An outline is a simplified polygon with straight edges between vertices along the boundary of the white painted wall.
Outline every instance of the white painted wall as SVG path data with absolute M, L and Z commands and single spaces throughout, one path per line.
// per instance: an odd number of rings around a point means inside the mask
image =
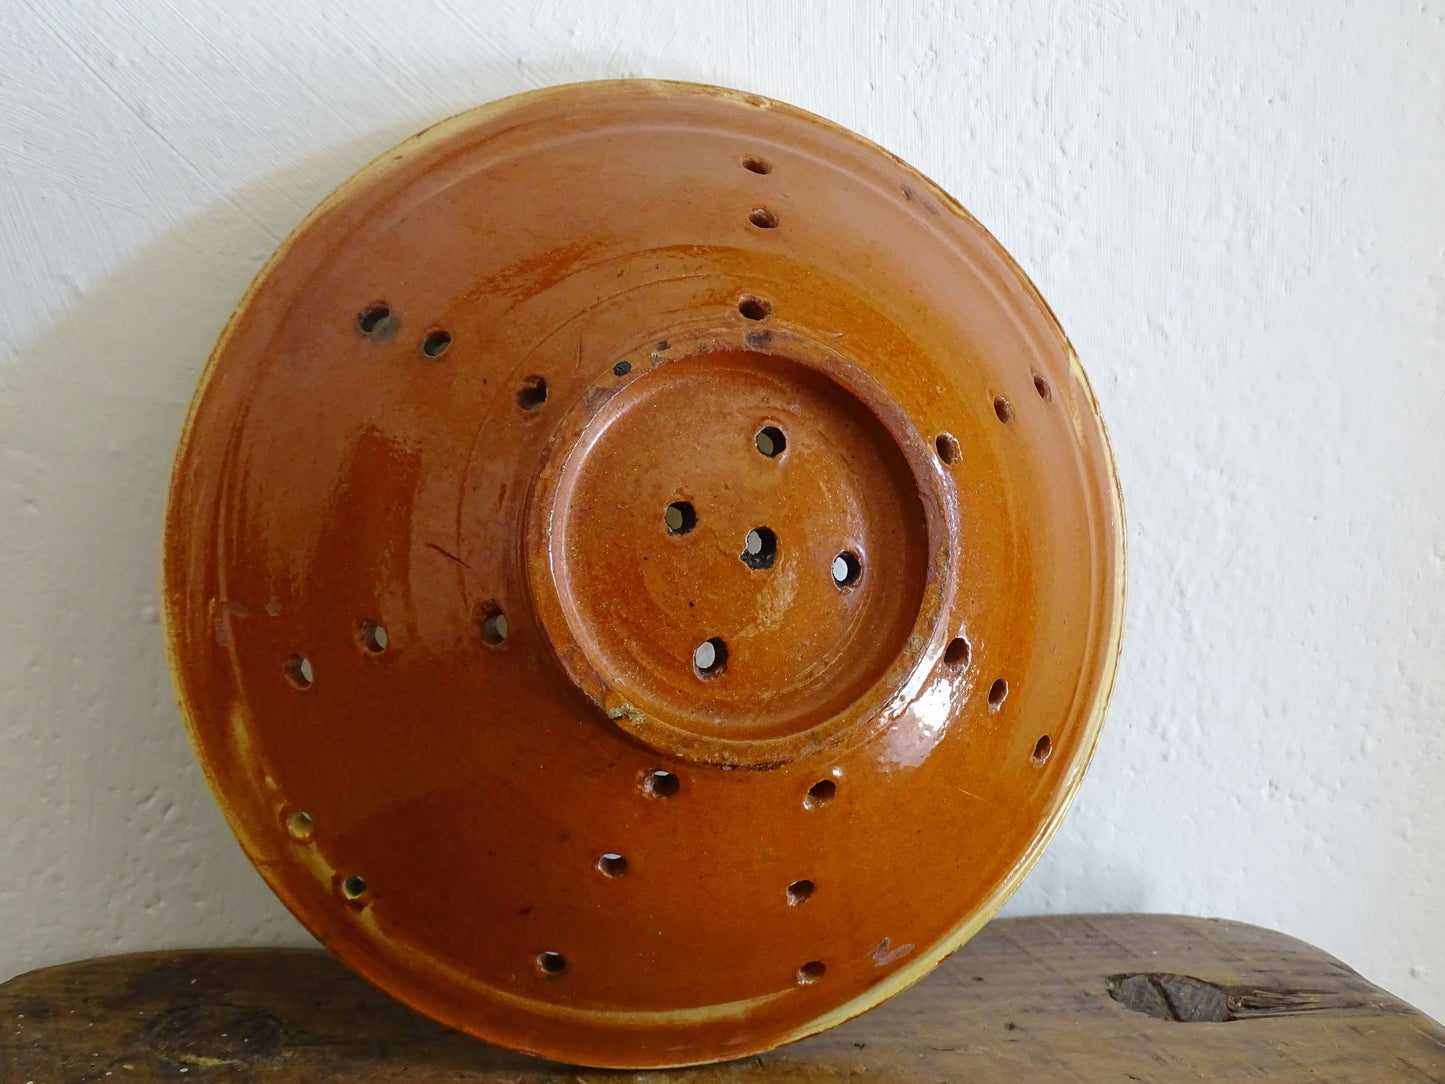
M 158 548 L 165 487 L 183 411 L 208 350 L 245 284 L 280 239 L 335 184 L 391 143 L 448 113 L 522 89 L 586 78 L 643 74 L 737 85 L 798 103 L 862 132 L 921 167 L 966 203 L 1020 260 L 1055 308 L 1091 372 L 1116 444 L 1130 516 L 1131 604 L 1120 686 L 1097 760 L 1062 835 L 1012 905 L 1014 912 L 1128 909 L 1230 916 L 1278 928 L 1319 944 L 1437 1016 L 1445 1016 L 1445 73 L 1445 3 L 1277 1 L 1271 3 L 777 2 L 305 2 L 4 0 L 0 23 L 0 825 L 0 976 L 66 959 L 145 947 L 306 941 L 233 844 L 196 770 L 173 703 L 157 623 Z

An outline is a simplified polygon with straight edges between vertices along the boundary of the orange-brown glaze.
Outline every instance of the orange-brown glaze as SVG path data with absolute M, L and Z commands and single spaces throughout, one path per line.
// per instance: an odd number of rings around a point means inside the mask
M 165 593 L 170 656 L 187 723 L 218 800 L 247 853 L 298 918 L 353 967 L 425 1013 L 495 1042 L 562 1060 L 604 1066 L 664 1066 L 741 1056 L 801 1037 L 860 1012 L 917 979 L 988 919 L 1031 866 L 1075 791 L 1097 736 L 1117 659 L 1123 600 L 1123 522 L 1107 441 L 1085 378 L 1054 318 L 1022 273 L 979 225 L 916 171 L 848 132 L 778 102 L 694 85 L 626 81 L 553 88 L 485 107 L 433 127 L 366 168 L 306 220 L 260 275 L 223 334 L 197 394 L 175 467 L 166 532 Z

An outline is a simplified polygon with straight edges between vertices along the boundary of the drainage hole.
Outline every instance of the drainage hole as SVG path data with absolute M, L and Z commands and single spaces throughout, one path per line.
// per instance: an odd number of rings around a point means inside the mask
M 536 958 L 536 964 L 538 968 L 544 975 L 553 976 L 561 974 L 566 968 L 567 964 L 565 959 L 561 954 L 554 951 L 545 951 L 538 954 Z
M 306 689 L 311 687 L 314 679 L 312 665 L 309 659 L 298 654 L 293 654 L 286 661 L 283 668 L 286 678 L 295 689 Z
M 379 654 L 387 649 L 388 641 L 387 631 L 384 626 L 374 621 L 365 620 L 360 623 L 359 630 L 359 636 L 361 644 L 364 650 L 372 654 Z
M 478 611 L 478 627 L 482 640 L 489 645 L 501 645 L 507 638 L 509 633 L 507 617 L 496 602 L 483 604 Z
M 426 334 L 421 343 L 421 349 L 424 355 L 430 358 L 438 358 L 447 350 L 452 341 L 450 334 L 442 329 L 433 329 Z
M 849 551 L 843 551 L 834 558 L 831 569 L 832 578 L 836 586 L 840 588 L 848 588 L 856 584 L 861 576 L 861 563 L 857 555 Z
M 1035 766 L 1042 767 L 1050 757 L 1052 750 L 1051 740 L 1047 734 L 1039 738 L 1034 748 L 1031 759 Z
M 773 167 L 767 160 L 756 156 L 746 156 L 741 161 L 741 165 L 746 169 L 756 174 L 765 175 L 771 172 Z
M 763 207 L 759 207 L 752 210 L 748 217 L 751 224 L 761 229 L 771 229 L 778 226 L 778 218 L 772 211 Z
M 355 901 L 361 898 L 367 891 L 367 884 L 363 878 L 357 875 L 350 875 L 344 879 L 341 885 L 341 892 L 344 898 L 350 901 Z
M 815 808 L 830 802 L 836 795 L 837 787 L 835 781 L 828 779 L 824 779 L 813 784 L 809 789 L 803 801 L 805 808 Z
M 757 432 L 755 439 L 755 444 L 759 452 L 766 457 L 775 458 L 783 453 L 787 444 L 786 438 L 782 430 L 774 426 L 766 426 Z
M 821 961 L 814 960 L 804 964 L 797 970 L 797 982 L 801 985 L 811 984 L 820 980 L 826 972 L 826 965 Z
M 958 441 L 952 434 L 945 432 L 938 435 L 935 442 L 936 451 L 939 458 L 945 465 L 951 465 L 958 461 L 961 456 L 961 447 Z
M 642 778 L 642 787 L 643 793 L 650 797 L 669 798 L 677 794 L 680 789 L 680 780 L 675 774 L 661 769 L 645 772 Z
M 1051 387 L 1045 378 L 1036 373 L 1033 376 L 1033 383 L 1036 391 L 1040 398 L 1047 402 L 1052 400 L 1052 392 Z
M 303 842 L 310 839 L 314 830 L 313 818 L 307 813 L 303 811 L 297 811 L 289 815 L 286 819 L 286 829 L 291 838 L 299 842 Z
M 699 677 L 706 679 L 714 678 L 720 675 L 725 669 L 728 656 L 727 646 L 721 638 L 715 636 L 705 641 L 696 648 L 693 655 L 694 668 Z
M 596 867 L 603 875 L 609 878 L 615 878 L 626 873 L 629 865 L 627 859 L 618 853 L 605 853 L 597 859 Z
M 669 534 L 676 535 L 687 534 L 697 525 L 697 515 L 692 503 L 685 501 L 677 501 L 668 505 L 664 514 L 664 523 Z
M 808 900 L 814 890 L 814 884 L 811 880 L 803 879 L 791 883 L 787 889 L 787 901 L 789 905 L 794 906 L 800 905 Z
M 385 324 L 391 314 L 388 305 L 378 303 L 367 308 L 360 313 L 357 318 L 357 328 L 364 335 L 370 336 L 384 330 Z
M 1008 695 L 1009 690 L 1007 681 L 1001 678 L 994 681 L 988 693 L 988 702 L 991 710 L 998 710 Z
M 1013 419 L 1013 407 L 1006 398 L 999 396 L 994 399 L 994 410 L 1000 422 L 1007 424 Z
M 738 302 L 738 311 L 747 319 L 753 321 L 760 321 L 771 315 L 772 309 L 771 303 L 763 299 L 751 296 L 745 296 Z
M 956 667 L 966 667 L 970 659 L 971 651 L 969 642 L 963 637 L 957 637 L 950 641 L 945 650 L 943 658 L 946 664 Z
M 746 536 L 744 548 L 739 556 L 743 563 L 752 570 L 763 570 L 773 566 L 777 552 L 777 538 L 775 532 L 765 526 L 751 529 Z
M 526 379 L 517 394 L 517 402 L 522 409 L 528 411 L 535 411 L 542 407 L 547 398 L 547 383 L 544 377 L 538 376 L 531 376 Z

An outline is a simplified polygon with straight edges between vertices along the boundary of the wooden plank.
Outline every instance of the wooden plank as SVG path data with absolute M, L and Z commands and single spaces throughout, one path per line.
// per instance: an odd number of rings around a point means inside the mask
M 1445 1081 L 1445 1028 L 1362 978 L 1341 962 L 1298 940 L 1241 923 L 1166 916 L 1092 915 L 997 920 L 924 982 L 871 1013 L 792 1047 L 740 1062 L 665 1073 L 620 1074 L 621 1079 L 692 1082 L 882 1080 L 955 1081 L 1145 1081 L 1218 1080 Z M 486 1045 L 436 1025 L 379 993 L 320 950 L 235 949 L 148 953 L 86 961 L 32 972 L 0 985 L 0 1080 L 11 1082 L 198 1080 L 527 1082 L 619 1080 L 619 1074 L 553 1065 Z

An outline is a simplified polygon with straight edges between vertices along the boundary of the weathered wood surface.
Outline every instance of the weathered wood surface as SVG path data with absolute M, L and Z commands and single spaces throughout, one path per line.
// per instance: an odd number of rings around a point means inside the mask
M 557 1066 L 498 1049 L 435 1025 L 380 993 L 319 950 L 238 949 L 147 953 L 88 961 L 31 972 L 0 986 L 0 1082 L 193 1080 L 534 1082 L 619 1080 L 695 1082 L 884 1080 L 933 1081 L 1166 1081 L 1211 1080 L 1445 1081 L 1445 1028 L 1319 950 L 1281 934 L 1238 923 L 1164 916 L 1096 915 L 996 920 L 927 980 L 871 1013 L 808 1041 L 746 1061 L 672 1072 L 622 1073 Z

